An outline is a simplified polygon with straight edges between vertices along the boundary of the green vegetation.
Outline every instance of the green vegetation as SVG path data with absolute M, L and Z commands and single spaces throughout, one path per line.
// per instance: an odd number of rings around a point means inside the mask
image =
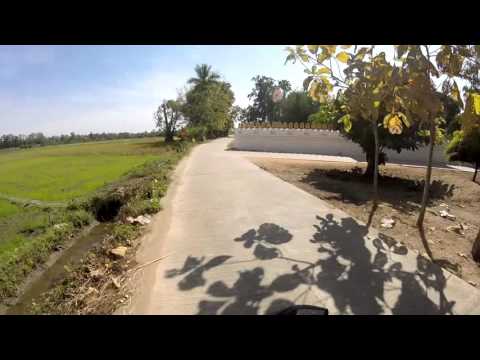
M 0 199 L 0 222 L 3 217 L 7 217 L 19 212 L 19 207 L 9 201 L 4 200 Z
M 0 194 L 10 199 L 0 199 L 0 300 L 15 295 L 18 284 L 40 263 L 44 262 L 53 250 L 66 240 L 97 219 L 106 221 L 155 212 L 160 209 L 159 199 L 164 195 L 167 188 L 169 172 L 190 147 L 189 143 L 179 142 L 168 144 L 157 138 L 145 138 L 46 147 L 34 149 L 0 152 Z
M 0 154 L 0 194 L 25 199 L 47 201 L 65 201 L 83 196 L 110 182 L 115 180 L 133 167 L 141 165 L 147 161 L 155 159 L 156 155 L 161 151 L 158 138 L 141 139 L 71 145 L 52 146 L 41 148 L 9 152 Z

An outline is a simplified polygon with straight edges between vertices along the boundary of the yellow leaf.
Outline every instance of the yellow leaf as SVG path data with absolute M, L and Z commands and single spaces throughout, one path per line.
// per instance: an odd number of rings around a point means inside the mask
M 319 74 L 323 74 L 330 73 L 330 69 L 326 68 L 328 67 L 323 67 L 318 69 L 317 69 L 316 73 Z
M 359 60 L 361 61 L 369 51 L 370 50 L 366 47 L 362 47 L 356 54 L 355 56 L 355 60 Z
M 309 91 L 309 95 L 312 99 L 316 101 L 320 101 L 321 97 L 321 94 L 319 93 L 320 87 L 318 82 L 316 81 L 312 81 L 310 85 Z
M 401 134 L 403 129 L 403 125 L 402 121 L 399 116 L 395 113 L 393 114 L 387 114 L 384 119 L 384 128 L 388 129 L 388 131 L 392 134 L 397 134 L 395 135 Z
M 326 87 L 327 91 L 331 91 L 333 90 L 333 86 L 330 82 L 328 78 L 324 76 L 320 77 L 320 81 L 321 79 L 322 81 L 325 89 Z
M 330 55 L 325 51 L 323 49 L 321 53 L 317 55 L 317 63 L 320 64 L 327 59 L 330 58 Z
M 351 128 L 352 128 L 352 124 L 351 119 L 349 114 L 347 114 L 340 118 L 338 122 L 341 123 L 343 123 L 344 127 L 344 129 L 347 133 L 350 132 Z
M 380 104 L 380 101 L 374 101 L 373 104 L 374 108 L 379 108 Z
M 476 115 L 480 115 L 480 94 L 474 93 L 472 93 L 471 96 L 473 100 L 473 111 L 474 111 Z
M 316 54 L 318 51 L 319 45 L 307 45 L 308 49 L 312 54 Z
M 350 55 L 346 52 L 342 51 L 336 55 L 336 58 L 343 63 L 347 63 L 350 58 Z
M 400 112 L 397 112 L 397 114 L 402 121 L 405 125 L 406 127 L 410 127 L 410 123 L 406 115 Z
M 331 55 L 335 54 L 337 45 L 320 45 L 320 46 L 327 54 L 331 56 Z

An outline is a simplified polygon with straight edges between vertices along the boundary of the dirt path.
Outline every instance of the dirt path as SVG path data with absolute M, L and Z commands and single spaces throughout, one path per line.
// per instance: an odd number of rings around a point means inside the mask
M 39 206 L 52 207 L 64 207 L 66 203 L 62 202 L 49 202 L 31 199 L 27 199 L 15 197 L 12 197 L 8 195 L 0 193 L 0 199 L 6 200 L 17 204 L 23 205 L 30 204 Z
M 117 313 L 150 314 L 262 314 L 275 312 L 291 304 L 307 304 L 327 307 L 332 314 L 421 314 L 480 313 L 480 292 L 462 280 L 427 260 L 415 252 L 389 238 L 380 236 L 375 230 L 368 231 L 364 224 L 324 201 L 264 171 L 245 158 L 245 154 L 225 150 L 230 139 L 220 139 L 196 147 L 191 154 L 179 167 L 166 199 L 165 210 L 155 217 L 140 253 L 140 263 L 166 256 L 163 260 L 153 264 L 134 281 L 136 288 L 130 304 Z

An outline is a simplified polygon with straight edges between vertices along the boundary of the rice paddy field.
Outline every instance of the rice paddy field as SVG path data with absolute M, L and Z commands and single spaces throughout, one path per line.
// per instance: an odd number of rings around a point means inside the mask
M 29 272 L 46 257 L 62 236 L 70 236 L 72 226 L 81 226 L 93 220 L 93 216 L 84 209 L 68 209 L 72 202 L 87 199 L 109 185 L 126 178 L 137 169 L 141 172 L 153 163 L 158 168 L 167 164 L 173 164 L 182 156 L 175 148 L 165 144 L 161 138 L 142 138 L 33 148 L 0 151 L 0 298 L 11 295 L 13 283 Z M 61 232 L 55 225 L 60 223 L 73 225 L 63 227 Z
M 133 139 L 96 143 L 89 143 L 55 146 L 4 152 L 0 152 L 0 198 L 17 198 L 21 199 L 58 202 L 70 200 L 88 193 L 106 184 L 113 181 L 132 168 L 155 158 L 163 152 L 158 137 L 149 139 Z M 8 204 L 0 204 L 0 217 L 3 211 L 8 212 Z

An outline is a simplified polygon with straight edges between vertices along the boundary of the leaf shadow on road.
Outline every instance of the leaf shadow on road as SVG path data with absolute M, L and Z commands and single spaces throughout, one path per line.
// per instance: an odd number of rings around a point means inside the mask
M 294 240 L 293 235 L 286 229 L 276 224 L 264 223 L 256 229 L 250 229 L 232 241 L 241 243 L 251 257 L 247 259 L 236 259 L 228 255 L 221 255 L 208 259 L 189 256 L 181 269 L 169 269 L 165 275 L 167 279 L 180 278 L 176 286 L 182 292 L 201 287 L 206 296 L 198 302 L 198 314 L 273 314 L 295 304 L 302 304 L 311 292 L 318 301 L 309 305 L 322 306 L 326 299 L 332 300 L 339 314 L 451 314 L 455 302 L 448 300 L 444 293 L 447 280 L 442 269 L 418 254 L 414 271 L 405 270 L 400 259 L 408 254 L 409 250 L 391 238 L 381 235 L 373 239 L 366 239 L 368 231 L 366 226 L 358 223 L 352 218 L 337 219 L 330 213 L 324 217 L 316 216 L 317 223 L 313 224 L 314 232 L 309 242 L 315 260 L 286 257 L 282 252 L 282 245 Z M 230 286 L 226 281 L 209 279 L 209 272 L 215 267 L 243 264 L 235 281 Z M 280 271 L 272 262 L 286 261 L 289 266 L 281 268 L 288 270 Z M 397 291 L 399 295 L 394 302 L 386 296 L 389 291 Z M 265 276 L 267 271 L 275 271 L 274 278 Z M 317 298 L 319 293 L 326 293 L 328 297 L 321 299 Z M 432 298 L 439 299 L 435 303 Z

